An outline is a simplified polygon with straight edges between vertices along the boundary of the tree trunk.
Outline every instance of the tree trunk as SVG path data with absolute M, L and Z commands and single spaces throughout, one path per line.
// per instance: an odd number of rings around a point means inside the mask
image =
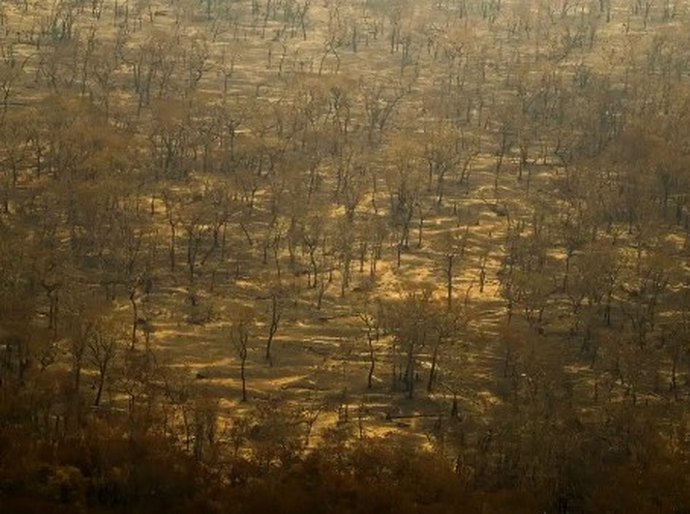
M 99 375 L 99 379 L 96 396 L 94 402 L 94 406 L 98 407 L 100 404 L 101 399 L 104 386 L 105 378 L 105 371 L 103 370 L 102 369 Z
M 452 306 L 453 284 L 453 268 L 455 255 L 449 254 L 447 257 L 446 278 L 447 282 L 447 307 L 450 312 Z
M 410 346 L 407 355 L 407 363 L 405 373 L 405 380 L 407 387 L 407 395 L 410 400 L 414 397 L 415 368 L 414 355 L 414 344 L 410 344 Z
M 265 357 L 268 362 L 272 365 L 271 356 L 271 349 L 274 336 L 278 329 L 279 324 L 280 320 L 280 315 L 278 301 L 277 297 L 273 294 L 271 301 L 271 319 L 269 327 L 269 332 L 266 344 L 266 348 Z
M 129 300 L 132 307 L 132 314 L 133 316 L 132 321 L 131 344 L 131 349 L 134 350 L 136 345 L 137 339 L 137 332 L 138 312 L 138 308 L 136 302 L 136 288 L 131 288 L 129 295 Z
M 372 337 L 368 335 L 369 353 L 370 364 L 367 379 L 367 388 L 372 390 L 372 383 L 373 375 L 375 367 L 375 356 L 373 342 Z
M 173 273 L 175 271 L 176 263 L 176 255 L 175 257 L 176 249 L 176 232 L 175 225 L 171 222 L 170 227 L 171 231 L 170 238 L 169 256 L 170 262 L 170 269 Z
M 246 381 L 246 377 L 245 372 L 247 355 L 247 351 L 248 350 L 244 349 L 241 354 L 241 365 L 240 370 L 242 389 L 242 402 L 247 402 Z
M 440 344 L 440 341 L 438 341 L 434 348 L 432 355 L 432 359 L 427 387 L 427 392 L 432 392 L 433 388 L 433 384 L 435 379 L 437 363 L 438 356 Z

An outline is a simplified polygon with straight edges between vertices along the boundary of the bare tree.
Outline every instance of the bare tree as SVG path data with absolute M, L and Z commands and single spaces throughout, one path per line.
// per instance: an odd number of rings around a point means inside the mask
M 265 358 L 272 366 L 272 346 L 274 339 L 282 320 L 286 309 L 291 298 L 291 292 L 288 286 L 281 284 L 274 284 L 271 288 L 269 292 L 268 323 L 267 321 L 268 331 L 265 348 Z
M 255 324 L 253 313 L 250 308 L 240 308 L 235 312 L 233 321 L 230 330 L 230 337 L 234 348 L 240 360 L 240 374 L 242 393 L 241 401 L 246 403 L 247 399 L 246 378 L 246 364 L 251 336 L 251 332 Z
M 96 368 L 98 375 L 97 374 L 96 394 L 94 400 L 94 406 L 99 406 L 101 402 L 103 390 L 115 359 L 120 349 L 120 336 L 117 331 L 112 322 L 101 319 L 97 323 L 91 332 L 87 345 L 89 356 L 89 362 Z

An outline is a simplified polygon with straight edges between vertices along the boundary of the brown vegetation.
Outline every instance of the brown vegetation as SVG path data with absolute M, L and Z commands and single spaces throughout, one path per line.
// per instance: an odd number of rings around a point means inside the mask
M 683 0 L 324 0 L 0 0 L 0 501 L 14 512 L 72 511 L 289 512 L 687 512 L 690 383 L 689 194 L 690 4 Z

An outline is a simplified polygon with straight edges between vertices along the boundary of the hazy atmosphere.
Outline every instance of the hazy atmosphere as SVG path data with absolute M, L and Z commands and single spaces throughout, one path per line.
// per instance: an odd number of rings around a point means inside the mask
M 0 513 L 369 514 L 689 514 L 690 503 L 690 0 L 0 0 Z

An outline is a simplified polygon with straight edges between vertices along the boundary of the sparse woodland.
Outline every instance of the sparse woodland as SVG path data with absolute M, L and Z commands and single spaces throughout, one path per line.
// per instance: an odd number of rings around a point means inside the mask
M 345 513 L 690 513 L 690 1 L 679 0 L 0 0 L 0 512 Z

